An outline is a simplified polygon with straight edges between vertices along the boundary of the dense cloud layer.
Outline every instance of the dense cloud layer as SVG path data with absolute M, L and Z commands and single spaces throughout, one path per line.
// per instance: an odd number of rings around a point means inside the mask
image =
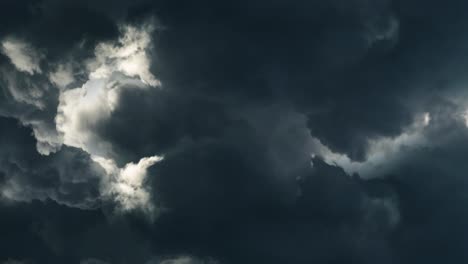
M 468 181 L 464 159 L 468 153 L 468 95 L 465 91 L 468 48 L 465 33 L 468 21 L 464 13 L 468 6 L 464 1 L 377 0 L 287 1 L 177 1 L 5 0 L 0 5 L 0 264 L 52 263 L 105 264 L 134 263 L 149 264 L 328 263 L 463 263 L 467 261 Z

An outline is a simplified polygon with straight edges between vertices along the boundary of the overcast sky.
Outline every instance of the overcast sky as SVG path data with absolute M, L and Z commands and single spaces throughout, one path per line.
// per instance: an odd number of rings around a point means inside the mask
M 395 264 L 468 264 L 468 24 L 468 2 L 464 0 L 247 0 L 225 1 L 203 0 L 1 0 L 0 5 L 0 264 Z

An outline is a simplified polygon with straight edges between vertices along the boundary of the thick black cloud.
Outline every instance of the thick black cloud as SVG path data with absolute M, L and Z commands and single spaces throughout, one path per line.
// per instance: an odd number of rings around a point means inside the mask
M 419 261 L 426 263 L 437 263 L 443 261 L 453 263 L 466 261 L 468 256 L 462 248 L 466 245 L 466 220 L 467 216 L 466 205 L 467 197 L 465 192 L 467 181 L 465 172 L 467 168 L 464 159 L 467 153 L 467 130 L 459 128 L 465 124 L 450 122 L 445 117 L 443 131 L 449 131 L 445 136 L 435 135 L 443 144 L 436 147 L 423 148 L 412 151 L 410 157 L 401 162 L 389 179 L 394 182 L 400 200 L 402 219 L 400 227 L 393 237 L 399 242 L 395 244 L 401 255 L 401 263 L 412 263 Z
M 29 44 L 45 57 L 39 63 L 44 74 L 30 74 L 17 71 L 6 56 L 0 55 L 0 186 L 3 196 L 0 203 L 0 261 L 15 260 L 32 263 L 159 263 L 184 256 L 196 263 L 212 260 L 224 263 L 464 263 L 468 258 L 464 248 L 467 243 L 466 179 L 467 129 L 464 123 L 464 88 L 467 53 L 465 31 L 468 24 L 465 14 L 468 4 L 463 0 L 439 1 L 342 0 L 322 1 L 239 1 L 228 3 L 208 0 L 198 1 L 109 1 L 5 0 L 0 5 L 0 41 L 5 37 L 14 37 Z M 117 212 L 113 203 L 101 197 L 103 169 L 83 150 L 66 146 L 46 157 L 38 153 L 32 127 L 54 133 L 60 92 L 46 76 L 60 64 L 70 63 L 76 72 L 73 87 L 80 87 L 87 79 L 83 62 L 93 57 L 95 43 L 118 38 L 118 24 L 143 24 L 150 16 L 156 25 L 151 52 L 151 70 L 162 83 L 162 88 L 135 88 L 123 83 L 116 107 L 111 116 L 89 126 L 98 137 L 112 146 L 112 157 L 120 167 L 151 155 L 164 155 L 164 160 L 150 168 L 144 186 L 150 190 L 151 200 L 159 209 L 159 217 L 150 220 L 141 212 Z M 311 158 L 316 138 L 333 151 L 359 161 L 366 161 L 370 139 L 396 138 L 410 127 L 415 117 L 424 112 L 431 118 L 421 134 L 427 140 L 416 146 L 409 146 L 389 160 L 388 175 L 381 179 L 363 180 L 317 158 Z
M 136 160 L 143 156 L 162 155 L 176 146 L 183 140 L 197 140 L 221 136 L 232 122 L 236 121 L 228 116 L 226 106 L 220 102 L 199 96 L 186 95 L 163 89 L 143 90 L 137 90 L 127 89 L 122 92 L 118 105 L 111 118 L 97 125 L 98 134 L 106 140 L 111 142 L 118 154 L 115 158 L 124 160 L 123 164 Z M 146 129 L 137 129 L 143 124 Z
M 189 93 L 196 89 L 204 93 L 234 100 L 290 100 L 306 113 L 310 112 L 310 123 L 313 133 L 334 149 L 346 152 L 356 158 L 362 158 L 365 136 L 398 134 L 402 126 L 410 121 L 410 115 L 398 104 L 396 90 L 401 86 L 392 87 L 392 72 L 397 66 L 390 57 L 398 34 L 372 44 L 368 40 L 391 29 L 394 12 L 390 4 L 380 1 L 376 4 L 353 1 L 349 4 L 334 1 L 327 3 L 320 1 L 287 3 L 279 1 L 271 5 L 261 1 L 255 1 L 250 4 L 242 3 L 219 7 L 216 3 L 208 2 L 208 6 L 212 5 L 215 11 L 209 12 L 203 4 L 188 4 L 186 8 L 179 8 L 179 4 L 168 4 L 161 9 L 168 13 L 161 12 L 162 21 L 167 16 L 167 30 L 161 33 L 160 47 L 161 78 L 168 86 L 173 82 Z M 366 110 L 374 107 L 379 109 L 377 113 Z M 184 72 L 184 76 L 178 76 L 176 72 Z M 357 110 L 354 105 L 363 106 Z M 368 28 L 375 27 L 375 31 Z
M 463 78 L 460 72 L 464 64 L 466 49 L 457 45 L 455 50 L 454 43 L 465 43 L 463 32 L 466 19 L 458 12 L 467 6 L 458 0 L 443 4 L 414 1 L 351 1 L 347 4 L 342 1 L 297 1 L 292 3 L 279 1 L 270 4 L 260 1 L 222 5 L 209 1 L 194 3 L 172 1 L 153 8 L 168 29 L 162 32 L 158 46 L 160 50 L 157 61 L 161 64 L 160 77 L 167 86 L 173 84 L 188 93 L 198 90 L 207 94 L 233 100 L 290 100 L 305 113 L 309 113 L 311 131 L 330 147 L 341 152 L 345 152 L 355 159 L 363 159 L 367 138 L 398 135 L 403 127 L 411 122 L 413 112 L 418 110 L 408 98 L 442 88 L 446 82 L 453 81 L 455 71 L 457 79 Z M 391 34 L 393 24 L 395 32 Z
M 2 249 L 0 253 L 0 261 L 14 260 L 21 261 L 20 263 L 81 263 L 88 259 L 96 259 L 101 260 L 105 263 L 144 263 L 152 257 L 148 244 L 148 239 L 141 236 L 135 232 L 137 224 L 125 219 L 116 219 L 110 218 L 100 211 L 74 209 L 66 206 L 61 206 L 49 200 L 44 202 L 34 201 L 32 203 L 0 204 L 0 211 L 2 215 L 1 226 L 2 238 L 0 242 Z
M 98 191 L 100 176 L 104 173 L 103 169 L 93 164 L 90 160 L 89 155 L 78 149 L 65 147 L 57 153 L 47 156 L 42 156 L 37 152 L 35 140 L 30 129 L 21 127 L 17 120 L 6 118 L 0 118 L 0 143 L 1 147 L 0 170 L 2 177 L 2 191 L 8 196 L 12 196 L 13 200 L 24 201 L 53 199 L 60 203 L 66 204 L 73 207 L 94 208 L 99 206 L 100 200 Z
M 229 147 L 212 145 L 204 148 L 199 147 L 175 157 L 168 157 L 166 161 L 155 167 L 159 175 L 157 183 L 160 201 L 169 207 L 169 213 L 163 215 L 156 226 L 155 237 L 157 251 L 175 254 L 180 251 L 180 244 L 190 253 L 205 256 L 212 255 L 226 263 L 257 263 L 261 262 L 278 263 L 315 263 L 394 263 L 386 238 L 392 227 L 387 221 L 390 212 L 384 207 L 368 203 L 370 198 L 359 181 L 351 178 L 338 168 L 329 166 L 317 159 L 313 170 L 305 168 L 297 174 L 303 177 L 303 181 L 297 186 L 296 192 L 286 192 L 284 185 L 275 184 L 261 171 L 250 171 L 253 166 L 248 163 L 257 162 L 248 157 L 237 157 L 242 155 Z

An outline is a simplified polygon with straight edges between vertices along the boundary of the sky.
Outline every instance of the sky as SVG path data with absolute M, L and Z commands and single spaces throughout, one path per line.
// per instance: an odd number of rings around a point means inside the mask
M 1 0 L 0 5 L 0 264 L 377 264 L 468 264 L 468 102 L 468 15 L 467 0 L 248 0 L 226 1 L 202 0 Z

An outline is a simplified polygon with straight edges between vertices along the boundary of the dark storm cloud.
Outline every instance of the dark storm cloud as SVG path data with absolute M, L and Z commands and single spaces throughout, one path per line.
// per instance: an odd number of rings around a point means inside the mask
M 49 148 L 53 149 L 57 148 L 51 143 L 47 143 L 49 138 L 53 138 L 56 134 L 55 129 L 54 119 L 56 115 L 56 106 L 58 102 L 58 91 L 52 87 L 44 77 L 38 76 L 31 76 L 27 73 L 15 71 L 12 66 L 4 66 L 0 74 L 0 88 L 2 92 L 0 94 L 0 115 L 19 119 L 23 125 L 27 125 L 33 127 L 37 142 L 37 149 L 47 153 Z
M 391 231 L 395 223 L 390 222 L 393 204 L 391 200 L 388 207 L 367 195 L 360 182 L 351 178 L 338 168 L 327 165 L 319 160 L 314 160 L 315 166 L 313 170 L 305 168 L 298 175 L 303 177 L 295 198 L 291 199 L 279 186 L 269 180 L 267 173 L 258 170 L 252 171 L 250 163 L 256 162 L 250 157 L 235 156 L 235 147 L 219 146 L 215 145 L 208 147 L 197 147 L 174 157 L 169 157 L 154 169 L 158 171 L 159 199 L 174 211 L 162 216 L 156 228 L 155 239 L 159 252 L 178 253 L 182 244 L 189 253 L 204 256 L 210 255 L 220 259 L 221 263 L 312 263 L 393 263 L 391 250 L 386 239 L 387 233 Z M 392 199 L 390 195 L 384 199 Z
M 88 155 L 80 150 L 66 147 L 57 153 L 50 156 L 42 156 L 36 150 L 36 143 L 30 129 L 22 127 L 16 120 L 5 118 L 0 118 L 0 143 L 1 147 L 0 170 L 2 177 L 1 191 L 3 196 L 13 200 L 24 201 L 53 199 L 59 203 L 66 204 L 73 207 L 92 208 L 99 206 L 99 199 L 98 186 L 103 170 L 92 163 Z
M 356 159 L 363 159 L 368 138 L 376 138 L 380 136 L 395 136 L 401 133 L 403 127 L 411 123 L 414 112 L 418 111 L 411 98 L 439 89 L 446 81 L 463 78 L 460 72 L 463 66 L 465 48 L 458 46 L 454 51 L 452 43 L 466 43 L 463 33 L 464 17 L 457 10 L 463 10 L 464 5 L 458 1 L 442 4 L 433 3 L 374 1 L 289 2 L 275 1 L 273 5 L 258 1 L 221 6 L 209 1 L 190 3 L 182 1 L 158 5 L 154 8 L 167 29 L 161 32 L 157 52 L 161 80 L 168 86 L 172 84 L 187 93 L 200 92 L 232 100 L 291 100 L 302 112 L 309 113 L 311 132 L 334 150 L 346 153 Z
M 228 115 L 224 105 L 220 102 L 199 96 L 198 97 L 174 92 L 166 89 L 144 90 L 137 91 L 128 89 L 121 94 L 117 108 L 110 119 L 97 125 L 98 134 L 106 140 L 110 141 L 118 153 L 117 157 L 126 162 L 136 160 L 140 157 L 157 154 L 161 155 L 170 150 L 183 140 L 200 140 L 206 138 L 221 136 L 233 120 Z M 135 129 L 143 124 L 144 129 Z
M 467 51 L 465 32 L 468 22 L 464 13 L 468 5 L 462 0 L 445 1 L 336 0 L 328 1 L 237 1 L 225 4 L 218 1 L 110 1 L 6 0 L 0 4 L 0 190 L 3 196 L 0 205 L 0 263 L 108 263 L 177 264 L 228 263 L 464 263 L 468 257 L 465 252 L 467 229 L 465 160 L 468 144 L 466 118 L 468 95 L 464 92 Z M 373 168 L 367 175 L 349 175 L 352 167 Z
M 310 113 L 312 131 L 331 147 L 357 158 L 362 158 L 366 135 L 398 135 L 403 124 L 410 123 L 411 117 L 401 107 L 391 83 L 385 84 L 393 76 L 385 76 L 395 67 L 392 62 L 376 66 L 376 59 L 389 60 L 390 53 L 398 40 L 399 22 L 389 2 L 383 1 L 372 3 L 364 1 L 354 1 L 347 3 L 336 1 L 325 3 L 320 1 L 287 3 L 277 0 L 272 6 L 259 0 L 249 4 L 241 3 L 226 7 L 220 7 L 209 13 L 202 4 L 187 4 L 187 8 L 179 8 L 178 3 L 164 6 L 160 16 L 167 30 L 163 31 L 158 45 L 161 67 L 160 79 L 168 85 L 172 83 L 189 93 L 196 89 L 211 96 L 228 97 L 232 100 L 291 100 L 302 112 Z M 367 110 L 378 106 L 380 115 Z M 360 109 L 349 110 L 355 105 L 361 105 Z M 182 77 L 176 72 L 184 72 Z M 216 7 L 216 3 L 207 3 Z
M 2 233 L 0 257 L 0 264 L 10 260 L 16 260 L 22 263 L 69 263 L 73 264 L 90 263 L 144 263 L 153 257 L 149 249 L 148 240 L 135 232 L 137 224 L 132 220 L 109 217 L 101 211 L 93 210 L 81 210 L 59 205 L 49 200 L 44 202 L 34 201 L 30 203 L 0 204 L 0 212 L 2 216 L 0 229 Z
M 467 187 L 465 156 L 466 157 L 468 140 L 466 130 L 456 129 L 457 124 L 451 123 L 452 132 L 444 136 L 437 135 L 444 144 L 439 146 L 419 149 L 411 152 L 410 157 L 400 163 L 390 178 L 395 184 L 400 201 L 401 217 L 401 224 L 394 236 L 396 249 L 401 255 L 401 263 L 412 263 L 420 261 L 426 263 L 438 263 L 442 261 L 453 263 L 466 261 L 468 256 L 463 248 L 468 244 L 466 222 L 468 215 L 466 204 L 468 198 L 465 191 Z
M 403 126 L 409 124 L 412 119 L 410 109 L 405 109 L 396 92 L 399 86 L 386 82 L 395 77 L 387 75 L 397 67 L 392 61 L 376 67 L 376 60 L 382 58 L 386 60 L 398 40 L 399 22 L 389 2 L 385 1 L 372 2 L 356 1 L 349 3 L 334 1 L 330 3 L 316 2 L 298 2 L 290 4 L 280 1 L 269 4 L 259 1 L 222 5 L 208 1 L 196 3 L 162 2 L 153 4 L 153 9 L 162 25 L 162 29 L 157 36 L 154 69 L 166 88 L 182 98 L 209 98 L 209 101 L 241 107 L 250 103 L 291 102 L 302 112 L 308 113 L 313 134 L 333 149 L 360 159 L 364 157 L 367 137 L 392 136 L 399 134 Z M 181 113 L 191 108 L 190 103 L 177 107 Z M 160 141 L 165 142 L 164 137 L 158 137 Z M 368 110 L 378 108 L 378 112 Z M 362 106 L 358 110 L 354 105 Z

